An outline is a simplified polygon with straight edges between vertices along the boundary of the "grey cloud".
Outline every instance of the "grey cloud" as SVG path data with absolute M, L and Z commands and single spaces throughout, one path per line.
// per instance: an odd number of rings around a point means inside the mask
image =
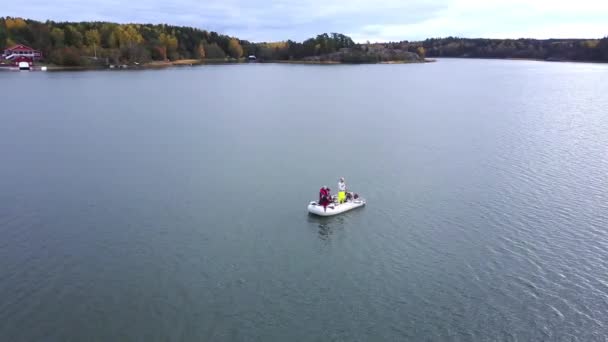
M 19 16 L 41 20 L 47 19 L 76 21 L 99 20 L 121 22 L 160 23 L 193 26 L 236 36 L 255 41 L 266 41 L 292 39 L 301 40 L 322 32 L 360 32 L 365 27 L 371 25 L 410 24 L 424 21 L 436 15 L 447 5 L 446 0 L 435 1 L 431 4 L 425 1 L 417 0 L 407 2 L 391 0 L 380 2 L 365 0 L 336 0 L 332 1 L 316 0 L 285 1 L 277 0 L 264 1 L 230 0 L 210 0 L 202 2 L 191 0 L 179 0 L 171 2 L 151 0 L 120 1 L 116 0 L 94 1 L 57 0 L 53 2 L 38 0 L 31 0 L 27 2 L 11 2 L 3 6 L 3 15 Z

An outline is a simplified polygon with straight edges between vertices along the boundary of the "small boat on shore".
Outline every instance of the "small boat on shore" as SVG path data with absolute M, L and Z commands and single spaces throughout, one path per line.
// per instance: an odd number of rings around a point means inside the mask
M 340 214 L 366 205 L 366 200 L 360 197 L 350 199 L 343 203 L 339 204 L 335 195 L 331 198 L 334 200 L 325 207 L 316 201 L 311 201 L 308 206 L 308 212 L 315 215 L 322 216 L 332 216 Z

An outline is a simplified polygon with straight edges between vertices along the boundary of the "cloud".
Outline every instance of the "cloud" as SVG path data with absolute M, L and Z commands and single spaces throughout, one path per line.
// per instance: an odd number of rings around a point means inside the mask
M 209 0 L 200 2 L 196 0 L 175 0 L 171 2 L 156 0 L 134 0 L 127 2 L 116 0 L 91 1 L 59 0 L 52 2 L 41 0 L 30 0 L 22 3 L 10 2 L 3 6 L 3 15 L 18 16 L 42 20 L 47 19 L 77 21 L 99 20 L 120 22 L 161 23 L 192 26 L 216 31 L 255 41 L 269 41 L 290 39 L 301 40 L 323 32 L 339 32 L 348 34 L 358 41 L 414 40 L 445 36 L 513 38 L 524 37 L 542 38 L 557 37 L 600 37 L 608 34 L 608 1 L 579 0 L 575 2 L 559 0 L 550 1 L 546 0 L 527 1 L 523 0 L 439 0 L 431 2 L 420 0 L 385 0 L 381 2 L 365 0 Z
M 531 2 L 519 0 L 500 1 L 456 0 L 451 2 L 433 17 L 420 22 L 387 25 L 381 22 L 366 25 L 357 31 L 350 32 L 351 36 L 358 41 L 367 40 L 376 41 L 399 40 L 417 40 L 426 38 L 451 36 L 495 38 L 594 38 L 608 35 L 608 20 L 604 20 L 608 15 L 608 2 L 580 0 L 576 2 L 537 1 Z

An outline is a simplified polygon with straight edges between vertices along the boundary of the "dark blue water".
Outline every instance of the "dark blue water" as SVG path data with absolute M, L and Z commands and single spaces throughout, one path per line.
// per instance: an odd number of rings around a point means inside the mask
M 135 72 L 1 72 L 0 149 L 0 341 L 55 341 L 112 340 L 301 341 L 494 340 L 527 341 L 555 340 L 584 341 L 605 340 L 608 329 L 608 65 L 514 61 L 444 60 L 430 64 L 339 66 L 255 65 L 211 66 Z M 338 176 L 368 200 L 367 207 L 327 220 L 308 216 L 306 206 L 323 184 L 335 189 Z

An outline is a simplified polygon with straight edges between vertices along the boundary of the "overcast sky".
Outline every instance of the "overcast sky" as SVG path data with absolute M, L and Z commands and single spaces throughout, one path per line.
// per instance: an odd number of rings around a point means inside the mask
M 570 1 L 554 0 L 440 0 L 432 1 L 410 0 L 182 0 L 53 0 L 29 0 L 25 1 L 7 1 L 1 7 L 0 16 L 16 16 L 41 20 L 50 19 L 54 20 L 83 21 L 98 20 L 125 23 L 164 23 L 197 27 L 235 36 L 253 41 L 301 40 L 323 32 L 336 32 L 348 34 L 356 41 L 383 41 L 416 40 L 433 37 L 457 36 L 464 37 L 513 38 L 598 38 L 608 35 L 608 0 L 599 1 L 585 0 Z

